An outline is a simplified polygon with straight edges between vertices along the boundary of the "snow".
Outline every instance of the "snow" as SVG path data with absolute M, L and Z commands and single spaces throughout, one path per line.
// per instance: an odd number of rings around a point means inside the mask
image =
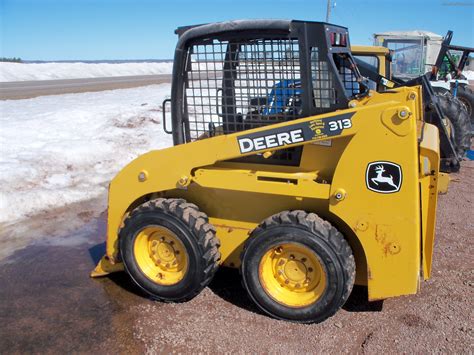
M 474 81 L 474 71 L 472 70 L 466 70 L 468 71 L 463 71 L 462 74 L 468 79 L 466 80 L 470 80 Z
M 108 184 L 115 174 L 125 165 L 139 155 L 153 149 L 160 149 L 172 145 L 172 137 L 163 132 L 161 102 L 170 92 L 170 83 L 137 88 L 89 93 L 45 96 L 32 99 L 0 101 L 0 223 L 11 223 L 45 210 L 97 197 L 106 193 Z
M 83 63 L 79 62 L 75 63 L 18 63 L 0 62 L 0 82 L 40 80 L 70 79 L 77 78 L 111 77 L 116 76 L 154 75 L 161 74 L 171 74 L 173 62 L 168 62 L 154 63 L 150 62 L 144 63 L 119 63 L 115 64 L 105 63 Z

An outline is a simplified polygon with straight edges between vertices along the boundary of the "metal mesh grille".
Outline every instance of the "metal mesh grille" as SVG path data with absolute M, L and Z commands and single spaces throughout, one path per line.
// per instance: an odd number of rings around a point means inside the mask
M 184 116 L 186 122 L 186 136 L 188 141 L 220 134 L 225 134 L 259 127 L 263 125 L 290 120 L 301 116 L 301 97 L 303 89 L 301 86 L 298 41 L 294 39 L 255 39 L 247 41 L 232 42 L 215 39 L 204 44 L 196 44 L 189 48 L 187 62 Z
M 317 108 L 328 108 L 335 104 L 336 99 L 334 90 L 333 77 L 333 73 L 329 69 L 329 63 L 325 60 L 321 60 L 319 50 L 316 46 L 311 49 L 311 61 L 310 63 L 312 80 L 313 92 L 314 106 Z
M 360 83 L 357 80 L 357 78 L 352 68 L 352 66 L 346 54 L 334 54 L 334 61 L 340 75 L 341 80 L 342 80 L 346 96 L 351 97 L 357 94 L 361 93 Z

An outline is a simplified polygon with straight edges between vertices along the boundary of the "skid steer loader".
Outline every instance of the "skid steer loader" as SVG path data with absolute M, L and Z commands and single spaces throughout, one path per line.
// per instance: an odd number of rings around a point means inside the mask
M 439 140 L 437 127 L 424 121 L 422 86 L 402 87 L 383 93 L 368 90 L 351 54 L 347 28 L 325 23 L 281 20 L 243 20 L 179 28 L 174 64 L 171 100 L 171 128 L 165 116 L 164 129 L 173 135 L 174 147 L 143 154 L 121 170 L 110 184 L 106 252 L 91 276 L 101 276 L 124 269 L 138 286 L 156 300 L 180 302 L 193 298 L 210 283 L 218 266 L 240 268 L 243 284 L 251 298 L 262 311 L 276 318 L 303 323 L 320 322 L 334 314 L 347 300 L 354 284 L 367 285 L 369 300 L 376 300 L 417 293 L 421 280 L 430 278 L 435 226 L 439 165 Z

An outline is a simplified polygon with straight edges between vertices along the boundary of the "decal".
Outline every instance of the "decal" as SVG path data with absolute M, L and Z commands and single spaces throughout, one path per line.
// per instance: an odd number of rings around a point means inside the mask
M 311 144 L 316 145 L 330 147 L 332 146 L 332 140 L 330 139 L 331 140 L 316 141 L 311 143 Z
M 282 132 L 274 134 L 267 135 L 254 138 L 241 138 L 238 140 L 241 153 L 246 153 L 248 152 L 262 150 L 270 148 L 298 143 L 304 141 L 303 133 L 302 129 L 297 129 L 286 132 Z
M 385 194 L 397 192 L 400 190 L 402 182 L 402 169 L 398 164 L 390 162 L 384 161 L 376 161 L 368 164 L 366 171 L 366 185 L 369 190 L 379 193 L 383 193 Z
M 266 149 L 286 146 L 309 141 L 318 141 L 330 137 L 340 135 L 344 129 L 348 129 L 352 127 L 352 117 L 354 113 L 347 113 L 330 117 L 322 118 L 295 124 L 289 124 L 286 126 L 238 136 L 237 140 L 241 154 L 261 151 Z

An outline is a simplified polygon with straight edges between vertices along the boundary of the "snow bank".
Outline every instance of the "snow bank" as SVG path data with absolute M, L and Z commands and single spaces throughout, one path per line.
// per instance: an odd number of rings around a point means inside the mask
M 172 145 L 172 137 L 164 133 L 162 125 L 162 115 L 160 104 L 170 92 L 170 84 L 163 84 L 138 88 L 90 93 L 47 96 L 32 99 L 0 101 L 0 222 L 12 222 L 44 210 L 95 197 L 106 192 L 109 181 L 123 166 L 139 155 L 152 149 L 160 149 Z
M 171 74 L 172 70 L 172 62 L 152 63 L 120 63 L 116 64 L 102 63 L 12 63 L 0 62 L 0 82 L 39 80 L 70 79 L 77 78 L 109 77 L 118 76 L 152 75 L 161 74 Z

